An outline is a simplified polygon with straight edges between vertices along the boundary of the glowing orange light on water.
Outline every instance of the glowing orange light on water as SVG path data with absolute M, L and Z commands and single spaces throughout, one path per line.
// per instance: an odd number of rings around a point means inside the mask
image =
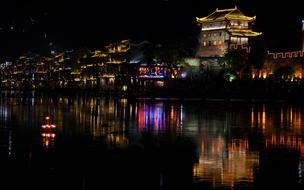
M 42 137 L 51 138 L 55 138 L 56 136 L 56 134 L 54 133 L 42 133 L 41 135 Z
M 56 128 L 56 125 L 53 124 L 49 125 L 51 124 L 48 124 L 40 126 L 45 129 Z

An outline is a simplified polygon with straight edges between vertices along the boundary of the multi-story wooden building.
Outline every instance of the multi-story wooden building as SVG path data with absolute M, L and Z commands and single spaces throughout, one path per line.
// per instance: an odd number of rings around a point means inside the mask
M 236 7 L 232 9 L 217 9 L 212 13 L 205 17 L 197 18 L 197 22 L 201 25 L 201 32 L 199 40 L 199 47 L 196 56 L 199 57 L 223 57 L 229 48 L 242 48 L 249 52 L 250 50 L 250 39 L 257 36 L 261 35 L 261 33 L 252 31 L 252 26 L 256 18 L 255 16 L 253 17 L 246 16 Z

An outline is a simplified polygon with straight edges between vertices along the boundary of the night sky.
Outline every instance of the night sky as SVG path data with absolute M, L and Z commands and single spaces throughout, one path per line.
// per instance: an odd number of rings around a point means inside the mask
M 198 34 L 199 29 L 196 24 L 195 17 L 199 17 L 206 16 L 217 8 L 232 8 L 236 4 L 245 15 L 252 16 L 256 14 L 257 18 L 254 30 L 263 32 L 263 39 L 270 49 L 277 50 L 282 50 L 287 49 L 296 50 L 300 48 L 301 30 L 301 19 L 304 19 L 304 11 L 302 10 L 301 1 L 297 0 L 290 0 L 281 2 L 261 0 L 157 0 L 114 0 L 106 1 L 102 0 L 98 1 L 88 0 L 79 1 L 65 0 L 51 0 L 37 1 L 29 0 L 25 2 L 1 2 L 0 21 L 0 62 L 4 59 L 20 55 L 22 52 L 31 51 L 42 53 L 48 52 L 50 48 L 62 50 L 66 49 L 83 47 L 92 48 L 101 48 L 106 44 L 114 41 L 128 38 L 136 41 L 147 40 L 154 42 L 179 41 L 177 40 Z

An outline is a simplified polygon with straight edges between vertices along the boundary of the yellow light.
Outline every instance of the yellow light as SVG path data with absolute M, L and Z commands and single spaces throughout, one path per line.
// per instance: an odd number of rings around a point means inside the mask
M 127 85 L 123 85 L 122 87 L 122 91 L 127 91 Z
M 74 75 L 80 74 L 80 72 L 78 71 L 72 71 L 71 74 Z
M 265 129 L 266 127 L 266 115 L 265 106 L 263 106 L 262 117 L 262 128 Z
M 254 118 L 254 109 L 252 107 L 251 116 L 251 126 L 253 129 L 255 121 Z

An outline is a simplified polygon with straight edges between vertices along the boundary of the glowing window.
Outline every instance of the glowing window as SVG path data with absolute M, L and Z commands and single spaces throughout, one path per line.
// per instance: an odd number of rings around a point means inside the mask
M 218 41 L 218 45 L 221 45 L 219 46 L 223 45 L 223 41 Z
M 208 36 L 205 34 L 203 34 L 203 37 L 206 38 Z
M 207 42 L 204 41 L 203 44 L 204 48 L 205 47 L 207 46 Z
M 215 33 L 213 33 L 213 36 L 216 37 L 218 35 Z
M 208 37 L 211 37 L 211 33 L 210 34 L 209 32 Z
M 213 41 L 213 45 L 216 46 L 217 45 L 217 41 Z

